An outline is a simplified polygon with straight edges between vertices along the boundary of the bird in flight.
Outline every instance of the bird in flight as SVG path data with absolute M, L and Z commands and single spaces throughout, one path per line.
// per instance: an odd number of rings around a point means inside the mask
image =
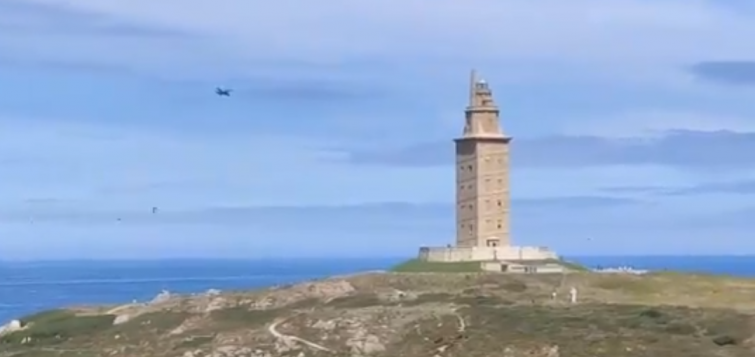
M 153 214 L 157 213 L 158 209 L 157 207 L 153 207 L 152 210 L 152 214 Z
M 216 94 L 219 96 L 230 96 L 232 89 L 224 89 L 219 87 L 217 88 L 216 89 Z

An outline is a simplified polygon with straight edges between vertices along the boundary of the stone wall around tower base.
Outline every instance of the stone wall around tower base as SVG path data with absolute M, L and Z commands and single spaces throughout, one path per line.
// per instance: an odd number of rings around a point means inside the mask
M 497 247 L 420 247 L 418 259 L 431 262 L 455 262 L 478 261 L 505 260 L 538 260 L 559 259 L 559 256 L 553 251 L 546 247 L 518 246 L 501 246 Z

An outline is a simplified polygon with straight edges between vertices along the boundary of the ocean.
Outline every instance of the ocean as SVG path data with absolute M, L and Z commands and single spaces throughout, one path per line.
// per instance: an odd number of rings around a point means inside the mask
M 71 305 L 124 303 L 134 300 L 147 301 L 163 290 L 178 293 L 202 292 L 209 289 L 230 290 L 259 288 L 369 270 L 383 270 L 403 260 L 399 258 L 379 259 L 308 259 L 286 260 L 182 260 L 160 261 L 79 261 L 57 262 L 0 262 L 0 323 L 38 311 Z M 634 257 L 572 257 L 567 259 L 592 267 L 607 267 L 628 266 L 639 269 L 687 271 L 755 277 L 755 256 L 666 257 L 654 256 Z

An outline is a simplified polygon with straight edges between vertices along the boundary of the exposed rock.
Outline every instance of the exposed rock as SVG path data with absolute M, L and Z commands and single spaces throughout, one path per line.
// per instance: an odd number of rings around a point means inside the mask
M 272 354 L 269 352 L 258 349 L 255 349 L 250 356 L 251 357 L 272 357 Z
M 549 357 L 559 357 L 560 355 L 559 351 L 559 347 L 558 345 L 554 345 L 549 348 L 547 348 L 546 352 L 546 356 Z
M 275 347 L 275 351 L 278 353 L 286 353 L 290 351 L 298 349 L 296 342 L 290 339 L 285 337 L 281 337 L 276 340 Z
M 228 300 L 222 297 L 216 297 L 211 300 L 209 304 L 205 307 L 204 312 L 207 313 L 225 308 L 228 304 Z
M 11 320 L 10 322 L 0 327 L 0 336 L 17 331 L 22 329 L 22 325 L 20 321 L 21 320 Z
M 381 298 L 387 301 L 395 302 L 406 301 L 411 301 L 417 299 L 417 294 L 409 291 L 406 291 L 395 289 L 386 294 L 381 294 Z
M 382 344 L 377 336 L 370 334 L 363 335 L 358 332 L 356 336 L 353 337 L 346 342 L 346 345 L 351 348 L 351 352 L 353 356 L 365 356 L 385 351 L 386 347 Z
M 128 322 L 131 318 L 131 316 L 127 314 L 120 314 L 122 315 L 117 315 L 113 322 L 113 325 L 117 325 L 122 324 Z
M 513 357 L 515 356 L 514 351 L 510 346 L 508 346 L 504 348 L 503 352 L 502 357 Z
M 335 329 L 337 325 L 335 320 L 318 320 L 317 322 L 311 326 L 318 329 L 327 330 L 329 331 Z
M 737 344 L 737 343 L 736 339 L 728 335 L 723 335 L 715 337 L 711 340 L 717 345 L 720 346 L 733 345 Z
M 165 302 L 171 299 L 172 295 L 169 291 L 165 290 L 163 290 L 153 298 L 150 302 L 150 304 L 157 304 Z
M 192 330 L 196 329 L 201 327 L 203 323 L 207 323 L 205 322 L 202 316 L 194 316 L 184 320 L 181 324 L 169 332 L 169 335 L 180 335 Z
M 245 357 L 253 354 L 255 352 L 251 348 L 232 345 L 227 345 L 218 347 L 212 352 L 211 357 L 240 357 L 244 356 Z
M 251 302 L 246 302 L 246 304 L 251 306 L 253 309 L 258 310 L 263 310 L 268 309 L 274 307 L 275 303 L 273 299 L 271 298 L 266 298 L 258 300 Z

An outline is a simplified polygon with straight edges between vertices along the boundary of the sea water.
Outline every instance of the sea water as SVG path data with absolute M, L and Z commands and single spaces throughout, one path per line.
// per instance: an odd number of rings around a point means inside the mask
M 24 262 L 10 262 L 0 263 L 0 323 L 42 310 L 66 306 L 88 304 L 113 304 L 129 302 L 133 300 L 147 301 L 163 290 L 179 293 L 203 292 L 210 289 L 229 290 L 251 289 L 298 282 L 335 275 L 386 269 L 405 259 L 397 258 L 379 259 L 330 259 L 254 260 L 245 261 L 233 260 L 112 261 Z M 593 267 L 608 267 L 625 266 L 640 269 L 693 271 L 755 277 L 755 257 L 720 257 L 571 257 L 567 259 Z

